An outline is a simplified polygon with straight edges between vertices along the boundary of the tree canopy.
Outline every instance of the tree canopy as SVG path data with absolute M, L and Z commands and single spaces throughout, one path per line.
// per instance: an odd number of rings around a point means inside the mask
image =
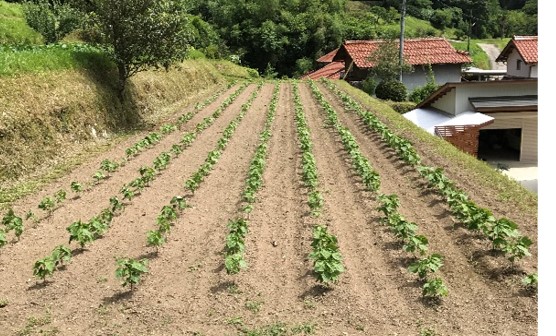
M 299 66 L 307 66 L 299 59 L 313 59 L 339 46 L 343 39 L 341 23 L 336 17 L 345 11 L 345 0 L 281 0 L 195 0 L 193 6 L 193 13 L 201 15 L 204 19 L 213 24 L 231 52 L 239 55 L 243 62 L 263 72 L 269 67 L 275 69 L 280 74 L 293 74 Z
M 188 28 L 189 18 L 182 1 L 172 0 L 91 0 L 90 24 L 99 30 L 101 40 L 109 45 L 114 59 L 118 67 L 120 95 L 122 94 L 127 78 L 141 71 L 151 68 L 167 68 L 173 63 L 184 59 L 193 37 Z

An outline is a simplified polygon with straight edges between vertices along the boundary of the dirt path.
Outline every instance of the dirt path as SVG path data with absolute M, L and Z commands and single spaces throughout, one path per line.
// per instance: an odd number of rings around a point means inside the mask
M 478 46 L 485 51 L 485 52 L 488 56 L 490 60 L 491 69 L 494 70 L 506 70 L 507 68 L 505 64 L 501 62 L 496 62 L 497 57 L 499 56 L 501 51 L 497 48 L 497 46 L 493 44 L 479 43 Z

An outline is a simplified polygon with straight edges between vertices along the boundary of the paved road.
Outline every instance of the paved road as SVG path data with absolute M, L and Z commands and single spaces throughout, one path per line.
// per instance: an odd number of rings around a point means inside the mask
M 501 51 L 494 45 L 492 44 L 478 44 L 479 48 L 480 47 L 486 52 L 490 59 L 491 69 L 494 70 L 506 70 L 506 66 L 505 64 L 501 62 L 499 63 L 495 62 L 496 59 L 499 55 Z

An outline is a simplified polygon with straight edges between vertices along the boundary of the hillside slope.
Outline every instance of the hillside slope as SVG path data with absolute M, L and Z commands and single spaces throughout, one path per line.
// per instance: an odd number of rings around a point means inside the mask
M 226 61 L 189 60 L 169 71 L 149 71 L 141 73 L 131 79 L 126 92 L 126 98 L 123 104 L 118 100 L 115 87 L 116 79 L 113 69 L 70 69 L 55 71 L 42 71 L 38 73 L 24 73 L 2 77 L 0 87 L 0 204 L 12 200 L 24 189 L 29 189 L 30 181 L 52 173 L 52 168 L 60 169 L 68 165 L 68 159 L 88 150 L 95 151 L 108 142 L 129 134 L 135 130 L 149 129 L 158 124 L 165 115 L 176 111 L 227 84 L 230 78 L 250 78 L 248 70 Z M 28 186 L 20 185 L 24 179 Z

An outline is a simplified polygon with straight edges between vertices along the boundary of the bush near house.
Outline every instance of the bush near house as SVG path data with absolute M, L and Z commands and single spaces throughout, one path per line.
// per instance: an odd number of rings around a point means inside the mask
M 401 114 L 403 114 L 412 110 L 416 108 L 416 103 L 412 102 L 408 102 L 406 101 L 400 102 L 388 101 L 387 103 L 392 109 Z
M 380 82 L 377 86 L 375 90 L 376 97 L 380 99 L 387 100 L 391 100 L 396 102 L 400 102 L 405 100 L 407 96 L 407 90 L 404 84 L 397 80 L 387 80 Z

